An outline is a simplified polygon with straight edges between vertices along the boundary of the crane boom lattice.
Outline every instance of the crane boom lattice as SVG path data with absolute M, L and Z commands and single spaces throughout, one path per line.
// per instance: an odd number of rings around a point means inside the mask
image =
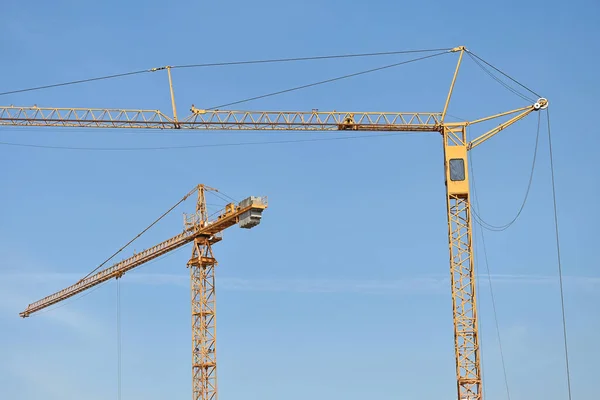
M 213 220 L 207 219 L 205 191 L 216 190 L 203 185 L 197 185 L 198 197 L 195 213 L 184 218 L 184 232 L 81 280 L 73 285 L 31 304 L 19 316 L 25 317 L 113 278 L 119 278 L 127 272 L 188 243 L 193 242 L 192 256 L 187 266 L 190 268 L 192 332 L 192 384 L 193 400 L 217 400 L 217 393 L 215 280 L 214 268 L 217 263 L 212 250 L 212 245 L 223 239 L 220 235 L 222 231 L 236 224 L 245 229 L 253 228 L 260 223 L 263 210 L 268 207 L 267 197 L 248 197 L 237 204 L 231 203 L 227 204 L 222 212 Z
M 191 106 L 191 114 L 183 118 L 177 118 L 171 72 L 167 66 L 173 113 L 173 118 L 158 110 L 122 109 L 17 107 L 13 106 L 0 107 L 0 126 L 28 126 L 51 127 L 160 129 L 314 131 L 383 131 L 438 132 L 443 140 L 449 255 L 454 328 L 457 389 L 459 400 L 482 400 L 482 394 L 477 309 L 474 266 L 467 153 L 503 130 L 523 119 L 532 113 L 548 107 L 548 100 L 541 98 L 531 105 L 470 121 L 446 122 L 447 112 L 465 49 L 457 46 L 450 51 L 460 53 L 457 65 L 443 110 L 439 112 L 374 112 L 302 111 L 244 111 L 201 109 Z M 238 204 L 228 204 L 223 214 L 213 221 L 207 220 L 204 193 L 211 188 L 199 185 L 196 213 L 185 219 L 184 232 L 32 304 L 20 315 L 24 317 L 86 290 L 111 278 L 116 278 L 148 261 L 185 244 L 193 242 L 193 252 L 189 262 L 192 305 L 192 384 L 193 400 L 217 400 L 216 349 L 215 272 L 216 263 L 211 246 L 220 240 L 220 232 L 237 223 L 246 229 L 259 224 L 261 212 L 267 207 L 266 199 L 251 197 Z M 467 140 L 467 127 L 505 117 L 511 118 L 471 140 Z
M 182 120 L 177 121 L 157 110 L 58 108 L 22 107 L 9 106 L 0 108 L 0 126 L 38 126 L 61 127 L 98 128 L 178 129 L 221 130 L 301 130 L 320 131 L 353 129 L 355 130 L 392 131 L 439 131 L 441 117 L 441 113 L 432 113 L 340 112 L 321 112 L 314 110 L 310 112 L 282 111 L 251 111 L 201 110 L 191 106 L 192 114 Z
M 213 254 L 210 242 L 205 238 L 194 239 L 192 259 L 188 262 L 190 269 L 192 307 L 192 346 L 193 350 L 192 363 L 193 386 L 192 391 L 194 400 L 214 400 L 217 396 L 216 343 L 216 318 L 215 267 L 217 263 Z

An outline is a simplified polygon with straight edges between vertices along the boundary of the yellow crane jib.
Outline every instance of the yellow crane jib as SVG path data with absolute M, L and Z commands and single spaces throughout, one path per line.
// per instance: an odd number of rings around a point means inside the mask
M 237 224 L 240 228 L 251 229 L 261 222 L 263 212 L 268 206 L 267 197 L 248 197 L 238 203 L 229 203 L 217 217 L 211 220 L 207 212 L 205 192 L 218 190 L 199 184 L 194 190 L 185 195 L 181 202 L 188 198 L 192 193 L 197 192 L 198 196 L 195 213 L 184 216 L 184 231 L 179 234 L 96 273 L 85 277 L 73 285 L 31 304 L 19 315 L 24 318 L 42 309 L 66 299 L 112 278 L 120 278 L 124 273 L 190 242 L 193 244 L 192 255 L 187 264 L 190 275 L 191 298 L 192 358 L 192 396 L 194 400 L 217 400 L 216 324 L 215 281 L 214 269 L 217 264 L 211 245 L 223 239 L 219 235 L 227 228 Z
M 236 205 L 230 204 L 213 221 L 206 221 L 199 212 L 184 217 L 184 232 L 151 247 L 79 281 L 73 285 L 28 305 L 25 311 L 18 314 L 24 318 L 40 310 L 73 296 L 110 279 L 121 277 L 124 273 L 186 244 L 198 238 L 206 238 L 212 244 L 222 239 L 217 235 L 227 228 L 236 224 L 242 228 L 249 229 L 259 224 L 264 210 L 268 207 L 268 197 L 248 197 Z
M 253 131 L 260 130 L 283 131 L 380 131 L 433 132 L 441 134 L 444 153 L 442 159 L 445 178 L 445 200 L 447 213 L 450 284 L 452 299 L 457 396 L 461 400 L 483 400 L 475 268 L 473 253 L 472 226 L 468 160 L 468 152 L 532 113 L 548 108 L 548 100 L 532 92 L 539 99 L 527 106 L 472 120 L 452 122 L 446 119 L 463 56 L 473 54 L 462 45 L 450 50 L 459 55 L 453 77 L 441 112 L 318 111 L 257 111 L 202 109 L 191 106 L 189 115 L 178 119 L 176 107 L 170 65 L 152 70 L 167 72 L 173 112 L 171 117 L 159 110 L 127 109 L 28 107 L 0 106 L 0 126 L 78 127 L 89 128 L 230 130 Z M 203 193 L 214 189 L 199 185 L 196 213 L 184 217 L 184 232 L 132 257 L 84 279 L 72 286 L 32 304 L 20 315 L 24 317 L 123 273 L 187 243 L 193 242 L 192 256 L 188 263 L 192 291 L 192 317 L 193 357 L 192 364 L 193 400 L 217 400 L 215 342 L 216 344 L 214 289 L 214 268 L 216 262 L 210 246 L 221 240 L 220 233 L 226 228 L 236 224 L 242 228 L 248 229 L 260 224 L 263 210 L 267 208 L 266 198 L 249 197 L 238 203 L 229 203 L 217 218 L 211 221 L 207 216 Z M 467 129 L 486 121 L 497 120 L 507 118 L 490 130 L 481 129 L 472 141 L 467 139 Z

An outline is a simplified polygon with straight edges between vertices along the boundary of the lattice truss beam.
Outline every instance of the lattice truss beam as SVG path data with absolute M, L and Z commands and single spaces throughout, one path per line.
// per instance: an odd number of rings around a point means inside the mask
M 197 233 L 197 229 L 191 229 L 147 249 L 109 267 L 93 275 L 87 277 L 70 286 L 44 298 L 30 304 L 25 311 L 21 312 L 19 316 L 26 317 L 33 313 L 74 296 L 90 288 L 113 278 L 118 278 L 127 272 L 151 260 L 161 256 L 192 241 Z
M 77 108 L 0 107 L 0 126 L 28 126 L 106 128 L 172 129 L 235 130 L 323 131 L 347 130 L 352 131 L 385 131 L 440 132 L 444 141 L 450 256 L 457 380 L 459 400 L 482 400 L 474 269 L 468 183 L 467 152 L 533 112 L 548 108 L 548 101 L 542 97 L 532 105 L 470 121 L 450 122 L 445 119 L 465 47 L 458 47 L 451 50 L 460 54 L 450 89 L 442 112 L 386 112 L 256 111 L 206 110 L 191 106 L 189 115 L 181 119 L 177 117 L 170 67 L 165 67 L 168 73 L 173 111 L 173 118 L 157 110 Z M 215 261 L 210 244 L 219 239 L 212 236 L 241 220 L 243 227 L 253 227 L 260 219 L 258 213 L 268 205 L 261 200 L 256 200 L 252 206 L 240 204 L 211 222 L 206 220 L 204 204 L 204 187 L 199 193 L 199 206 L 196 217 L 187 221 L 186 229 L 192 229 L 144 252 L 85 279 L 72 286 L 32 304 L 20 316 L 25 316 L 80 292 L 111 278 L 120 276 L 125 272 L 153 258 L 193 240 L 193 254 L 188 264 L 191 279 L 193 400 L 217 400 L 215 293 Z M 466 136 L 466 127 L 510 115 L 508 120 L 468 142 Z
M 440 127 L 441 113 L 425 113 L 409 112 L 405 113 L 365 112 L 320 112 L 315 110 L 308 112 L 284 111 L 241 111 L 219 110 L 199 110 L 192 106 L 192 114 L 182 120 L 177 121 L 158 110 L 149 110 L 61 108 L 16 107 L 0 107 L 0 125 L 21 126 L 87 127 L 104 128 L 185 129 L 220 130 L 232 129 L 245 130 L 301 130 L 305 131 L 316 130 L 324 131 L 331 130 L 344 130 L 427 131 L 439 131 Z
M 190 269 L 191 290 L 192 328 L 192 400 L 216 400 L 217 396 L 216 344 L 216 317 L 215 268 L 217 264 L 208 238 L 194 239 L 194 245 L 191 258 L 188 264 Z
M 457 372 L 457 380 L 459 395 L 459 399 L 477 400 L 481 398 L 481 387 L 479 349 L 475 289 L 475 280 L 472 247 L 469 201 L 467 196 L 448 195 L 449 206 L 451 277 L 454 319 Z

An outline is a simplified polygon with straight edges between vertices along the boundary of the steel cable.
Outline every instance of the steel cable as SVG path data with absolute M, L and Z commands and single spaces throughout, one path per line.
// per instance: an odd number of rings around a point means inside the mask
M 214 110 L 255 100 L 273 96 L 312 87 L 329 83 L 353 77 L 378 71 L 422 60 L 439 56 L 448 53 L 448 51 L 444 51 L 439 53 L 391 64 L 375 68 L 354 73 L 341 76 L 307 84 L 270 93 L 249 98 L 224 104 L 208 108 L 206 110 Z
M 536 162 L 539 143 L 539 139 L 541 120 L 541 114 L 538 114 L 538 123 L 532 164 L 527 187 L 524 198 L 518 211 L 514 218 L 507 223 L 499 226 L 493 225 L 487 222 L 483 219 L 478 211 L 479 207 L 478 204 L 477 209 L 473 208 L 473 215 L 479 224 L 485 229 L 492 231 L 504 231 L 514 224 L 520 216 L 527 202 L 532 184 Z M 474 167 L 472 157 L 470 157 L 471 171 L 473 178 L 473 185 L 475 191 L 475 180 Z
M 553 210 L 557 256 L 561 307 L 564 345 L 564 351 L 566 367 L 566 374 L 569 400 L 572 398 L 571 391 L 571 384 L 569 360 L 568 350 L 567 329 L 565 310 L 562 267 L 559 231 L 555 183 L 554 160 L 552 146 L 551 131 L 549 111 L 547 110 L 547 125 L 548 133 L 549 153 L 552 188 Z
M 270 63 L 277 63 L 299 61 L 333 59 L 359 57 L 368 57 L 414 53 L 431 52 L 435 51 L 450 50 L 448 49 L 422 49 L 420 50 L 412 50 L 366 53 L 348 54 L 286 58 L 274 59 L 241 61 L 194 64 L 170 66 L 170 68 L 196 68 L 253 64 Z M 116 74 L 59 83 L 28 88 L 2 92 L 0 92 L 0 96 L 52 88 L 103 80 L 154 72 L 166 68 L 162 67 Z

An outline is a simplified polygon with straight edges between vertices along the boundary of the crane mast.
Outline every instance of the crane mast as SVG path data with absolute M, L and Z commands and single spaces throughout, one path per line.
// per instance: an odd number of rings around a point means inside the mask
M 472 233 L 467 152 L 534 112 L 548 108 L 548 101 L 543 97 L 531 105 L 470 121 L 446 122 L 445 118 L 466 47 L 455 47 L 451 52 L 459 52 L 459 57 L 444 107 L 441 112 L 385 112 L 257 111 L 205 110 L 190 106 L 191 114 L 183 118 L 177 118 L 170 67 L 158 68 L 167 69 L 174 117 L 170 117 L 158 110 L 15 107 L 0 107 L 0 125 L 19 126 L 166 129 L 309 131 L 388 131 L 439 132 L 442 138 L 443 145 L 451 287 L 454 333 L 457 392 L 459 400 L 482 400 L 482 390 Z M 192 303 L 192 341 L 193 399 L 217 400 L 214 268 L 217 264 L 210 246 L 217 240 L 215 235 L 225 228 L 207 220 L 204 197 L 205 189 L 203 185 L 198 191 L 198 207 L 192 219 L 186 221 L 186 228 L 183 233 L 57 293 L 30 305 L 21 315 L 26 316 L 108 279 L 115 277 L 157 256 L 193 240 L 192 256 L 189 261 Z M 267 206 L 259 201 L 249 206 L 242 203 L 224 215 L 222 221 L 237 221 L 242 214 L 260 211 Z M 511 117 L 472 140 L 467 140 L 467 127 L 504 117 Z
M 475 284 L 475 273 L 472 246 L 472 234 L 470 208 L 470 198 L 468 176 L 466 131 L 463 127 L 458 129 L 446 128 L 443 133 L 445 162 L 446 196 L 450 261 L 450 277 L 453 308 L 456 371 L 459 400 L 476 400 L 482 399 L 480 359 Z
M 190 269 L 192 322 L 192 399 L 215 400 L 217 396 L 216 353 L 215 277 L 214 270 L 217 263 L 213 253 L 209 236 L 194 238 L 192 253 L 188 265 Z M 198 190 L 198 206 L 196 212 L 202 222 L 207 220 L 207 214 L 204 187 Z M 186 221 L 187 224 L 193 224 L 193 221 Z
M 221 232 L 237 223 L 242 228 L 251 229 L 260 223 L 263 210 L 268 207 L 267 197 L 249 197 L 237 204 L 229 203 L 216 219 L 211 220 L 207 213 L 205 192 L 217 190 L 202 184 L 184 196 L 183 201 L 196 191 L 198 195 L 196 206 L 196 212 L 184 218 L 184 231 L 177 235 L 94 274 L 87 276 L 76 283 L 68 287 L 31 304 L 19 315 L 23 318 L 113 278 L 120 278 L 127 272 L 188 243 L 193 242 L 192 255 L 187 265 L 190 270 L 192 333 L 192 386 L 193 400 L 217 400 L 216 358 L 215 281 L 214 267 L 217 263 L 212 250 L 212 244 L 222 241 Z

